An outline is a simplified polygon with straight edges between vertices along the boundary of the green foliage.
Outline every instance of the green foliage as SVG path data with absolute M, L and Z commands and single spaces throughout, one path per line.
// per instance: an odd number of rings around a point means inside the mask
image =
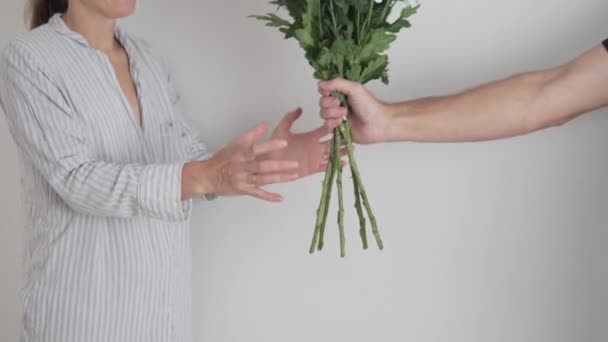
M 384 0 L 378 3 L 374 0 L 275 0 L 270 3 L 286 10 L 292 20 L 284 19 L 273 13 L 252 17 L 265 22 L 267 26 L 278 28 L 288 38 L 296 39 L 304 50 L 307 59 L 314 70 L 316 78 L 325 80 L 340 77 L 363 83 L 378 79 L 388 84 L 388 58 L 385 52 L 396 39 L 397 32 L 412 26 L 407 19 L 417 12 L 419 6 L 407 6 L 393 23 L 388 23 L 387 19 L 396 4 L 404 0 Z M 317 219 L 310 251 L 322 250 L 328 210 L 334 179 L 337 185 L 339 202 L 338 221 L 340 233 L 341 257 L 345 256 L 344 214 L 341 147 L 346 147 L 355 193 L 355 206 L 359 217 L 360 233 L 364 250 L 368 247 L 365 218 L 367 213 L 373 234 L 379 248 L 383 250 L 383 244 L 353 152 L 353 145 L 349 121 L 345 120 L 335 129 L 319 207 L 317 211 Z M 334 96 L 338 97 L 345 107 L 349 104 L 345 95 L 335 91 Z
M 398 32 L 411 26 L 408 18 L 415 14 L 420 6 L 407 6 L 396 21 L 388 24 L 387 19 L 395 4 L 403 0 L 384 0 L 378 3 L 373 0 L 277 0 L 270 3 L 286 10 L 292 20 L 284 19 L 273 13 L 252 17 L 265 22 L 267 26 L 278 28 L 288 38 L 295 38 L 304 50 L 307 59 L 314 70 L 316 79 L 326 79 L 341 77 L 363 83 L 378 79 L 388 84 L 388 58 L 385 52 L 395 40 Z

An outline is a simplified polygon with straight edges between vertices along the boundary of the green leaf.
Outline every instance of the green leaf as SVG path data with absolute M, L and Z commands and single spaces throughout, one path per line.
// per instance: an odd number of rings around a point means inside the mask
M 359 82 L 361 81 L 361 69 L 362 69 L 360 64 L 353 64 L 355 65 L 351 65 L 350 69 L 345 73 L 346 78 L 352 81 Z
M 351 39 L 337 38 L 333 43 L 331 47 L 331 51 L 336 55 L 341 55 L 346 56 L 354 54 L 356 50 L 356 46 L 353 40 Z
M 307 49 L 315 46 L 315 42 L 316 42 L 313 36 L 309 30 L 305 29 L 299 29 L 295 31 L 295 38 L 300 42 L 301 46 L 305 49 Z
M 333 0 L 333 3 L 335 7 L 335 8 L 343 12 L 341 13 L 347 14 L 350 8 L 350 6 L 349 1 L 345 0 Z
M 408 18 L 417 13 L 421 5 L 419 4 L 420 5 L 412 6 L 411 5 L 407 7 L 402 11 L 401 18 L 404 19 Z
M 269 2 L 280 7 L 285 7 L 292 18 L 296 20 L 301 17 L 304 12 L 306 8 L 306 1 L 298 0 L 278 0 L 277 1 L 273 1 Z
M 388 33 L 382 28 L 373 31 L 369 36 L 364 45 L 361 49 L 359 53 L 359 57 L 362 62 L 367 61 L 382 53 L 388 49 L 393 41 L 395 41 L 396 37 L 394 34 Z
M 317 60 L 317 64 L 319 65 L 319 68 L 329 69 L 333 63 L 334 61 L 334 55 L 330 51 L 328 48 L 324 47 L 321 51 Z
M 315 20 L 315 18 L 321 18 L 321 14 L 318 12 L 320 8 L 320 0 L 307 0 L 306 3 L 307 4 L 304 12 L 302 13 L 300 23 L 301 21 L 301 27 L 295 31 L 294 36 L 300 43 L 300 44 L 305 50 L 314 49 L 319 41 L 319 34 L 316 28 L 315 24 L 319 24 Z
M 388 64 L 388 57 L 382 54 L 372 61 L 366 66 L 361 74 L 361 79 L 364 84 L 370 81 L 375 79 L 382 78 L 386 73 L 387 68 Z
M 370 1 L 374 1 L 372 0 L 348 0 L 350 1 L 346 1 L 354 8 L 354 10 L 359 12 L 362 14 L 367 14 L 368 11 L 370 7 Z
M 334 64 L 338 75 L 342 76 L 344 75 L 345 61 L 345 57 L 342 55 L 332 55 Z
M 404 19 L 399 19 L 387 27 L 386 30 L 387 32 L 396 33 L 400 31 L 404 28 L 408 28 L 411 27 L 411 23 L 408 20 Z
M 417 12 L 421 5 L 415 6 L 409 6 L 403 9 L 399 18 L 393 23 L 387 26 L 386 30 L 389 32 L 396 33 L 403 29 L 403 28 L 407 28 L 411 27 L 411 23 L 406 19 L 408 18 L 417 13 Z
M 266 26 L 273 27 L 283 28 L 284 27 L 289 27 L 293 24 L 292 23 L 274 14 L 270 13 L 269 13 L 265 15 L 254 15 L 249 17 L 251 17 L 261 21 L 266 21 Z
M 386 23 L 386 18 L 398 0 L 385 0 L 377 4 L 374 0 L 275 0 L 269 2 L 288 11 L 293 21 L 287 20 L 278 15 L 269 13 L 255 18 L 265 22 L 267 26 L 275 27 L 285 34 L 285 38 L 295 38 L 304 50 L 306 58 L 315 71 L 315 77 L 322 79 L 340 76 L 364 83 L 377 79 L 388 82 L 388 57 L 384 54 L 396 38 L 396 34 L 402 30 L 412 26 L 408 18 L 417 13 L 420 6 L 408 6 L 401 11 L 400 18 L 391 24 Z
M 386 69 L 382 74 L 381 77 L 381 82 L 388 85 L 389 84 L 388 67 L 388 65 Z

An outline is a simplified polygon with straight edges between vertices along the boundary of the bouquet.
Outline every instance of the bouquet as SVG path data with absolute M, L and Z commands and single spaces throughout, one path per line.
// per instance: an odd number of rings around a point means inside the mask
M 252 17 L 265 22 L 267 26 L 278 28 L 288 38 L 295 38 L 304 50 L 306 58 L 314 70 L 315 79 L 326 80 L 339 77 L 364 84 L 378 79 L 388 85 L 388 58 L 386 52 L 398 32 L 412 26 L 407 19 L 416 13 L 420 5 L 401 0 L 278 0 L 269 2 L 288 11 L 291 21 L 272 13 Z M 333 132 L 328 166 L 323 183 L 322 191 L 310 253 L 322 250 L 329 207 L 334 181 L 337 187 L 338 203 L 338 223 L 340 239 L 340 255 L 345 256 L 344 204 L 343 187 L 343 166 L 340 152 L 345 146 L 348 156 L 355 196 L 355 206 L 359 220 L 359 233 L 364 249 L 368 249 L 368 241 L 365 214 L 369 217 L 372 232 L 379 249 L 383 250 L 383 244 L 371 206 L 354 156 L 351 130 L 348 120 L 344 120 Z M 348 100 L 344 95 L 336 92 L 332 95 L 340 99 L 343 106 L 348 106 Z

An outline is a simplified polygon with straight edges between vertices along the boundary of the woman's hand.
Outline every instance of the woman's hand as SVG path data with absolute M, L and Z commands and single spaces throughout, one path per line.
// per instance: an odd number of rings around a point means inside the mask
M 223 196 L 234 196 L 247 195 L 271 202 L 279 202 L 283 199 L 281 195 L 264 191 L 260 187 L 268 184 L 288 182 L 298 179 L 299 162 L 294 161 L 271 159 L 266 156 L 286 148 L 288 144 L 286 140 L 277 138 L 264 142 L 257 142 L 268 129 L 269 125 L 264 123 L 238 137 L 208 160 L 196 164 L 190 163 L 185 166 L 183 174 L 187 185 L 189 176 L 195 186 L 197 194 L 212 193 Z M 186 194 L 181 197 L 188 197 L 186 186 Z
M 294 133 L 291 131 L 294 123 L 302 114 L 302 110 L 299 108 L 286 114 L 272 134 L 273 139 L 285 140 L 288 144 L 286 148 L 274 151 L 267 156 L 274 160 L 293 160 L 299 163 L 298 173 L 299 177 L 305 177 L 320 172 L 324 172 L 327 167 L 327 163 L 331 141 L 326 141 L 322 142 L 321 139 L 331 134 L 332 130 L 327 125 L 305 133 Z

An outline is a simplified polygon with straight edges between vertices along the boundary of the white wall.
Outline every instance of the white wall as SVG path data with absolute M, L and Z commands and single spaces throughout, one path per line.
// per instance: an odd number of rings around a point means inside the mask
M 563 127 L 515 139 L 477 144 L 399 144 L 358 148 L 357 155 L 386 243 L 386 251 L 360 251 L 353 211 L 348 218 L 348 258 L 339 260 L 333 218 L 327 239 L 327 250 L 316 256 L 307 255 L 320 188 L 320 176 L 277 188 L 287 196 L 286 204 L 270 205 L 248 199 L 221 200 L 198 207 L 193 224 L 196 341 L 318 341 L 517 342 L 606 341 L 608 337 L 608 233 L 608 133 L 608 110 L 586 115 Z M 268 10 L 265 0 L 215 1 L 178 1 L 140 0 L 138 14 L 123 24 L 168 51 L 178 71 L 193 121 L 214 148 L 251 125 L 267 118 L 276 122 L 285 111 L 302 104 L 307 114 L 298 125 L 298 130 L 317 126 L 316 84 L 297 44 L 283 41 L 278 33 L 245 17 Z M 383 99 L 394 100 L 455 92 L 485 81 L 532 69 L 549 67 L 573 57 L 607 37 L 608 3 L 604 0 L 569 1 L 563 0 L 512 1 L 428 0 L 413 21 L 415 28 L 402 35 L 391 51 L 391 86 L 371 86 Z M 0 120 L 0 152 L 3 159 L 0 181 L 0 341 L 15 340 L 22 224 L 15 153 L 4 120 Z M 22 30 L 21 4 L 5 1 L 0 4 L 0 47 Z
M 18 292 L 21 281 L 21 254 L 23 246 L 23 219 L 21 202 L 19 177 L 17 165 L 17 152 L 9 135 L 6 122 L 3 117 L 0 121 L 0 156 L 2 160 L 0 168 L 0 341 L 18 341 L 16 332 L 20 309 L 18 297 Z M 2 49 L 12 38 L 23 30 L 23 10 L 21 2 L 16 3 L 5 1 L 0 4 L 0 45 Z

